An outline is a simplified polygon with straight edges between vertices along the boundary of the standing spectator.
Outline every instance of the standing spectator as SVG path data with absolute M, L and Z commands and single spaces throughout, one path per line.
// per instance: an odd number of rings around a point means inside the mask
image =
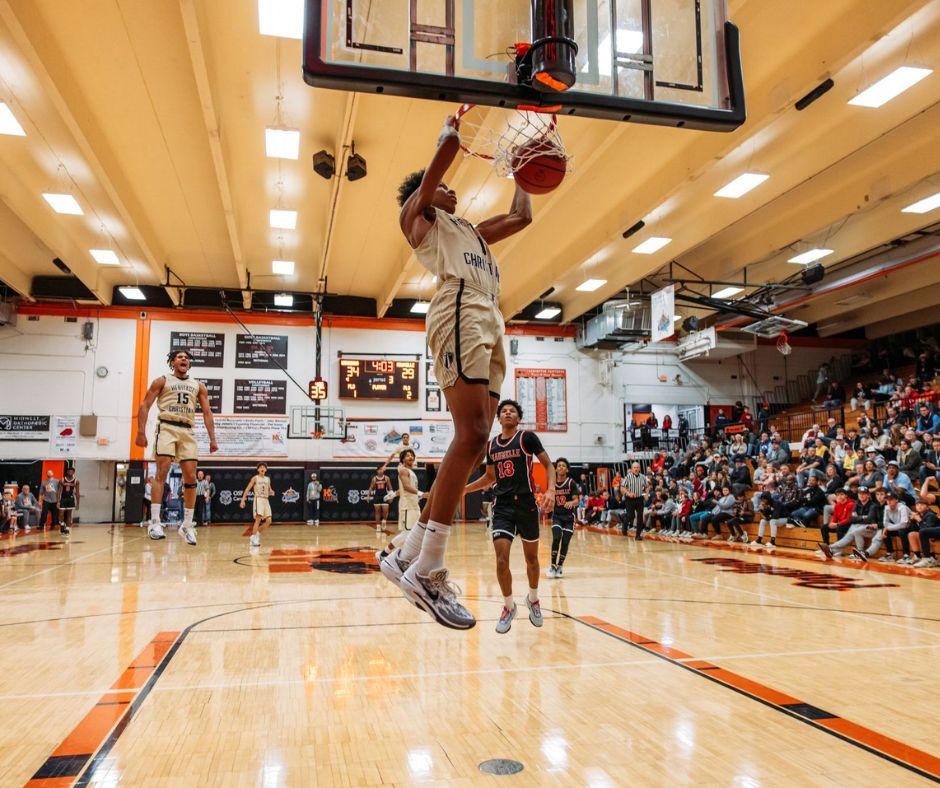
M 194 525 L 198 527 L 204 525 L 205 496 L 208 484 L 205 479 L 205 475 L 202 470 L 198 470 L 196 476 L 196 491 L 194 521 Z
M 754 432 L 754 422 L 752 414 L 751 414 L 748 406 L 744 406 L 739 420 L 744 426 L 749 433 Z
M 687 417 L 683 414 L 680 413 L 678 419 L 678 429 L 680 446 L 684 449 L 688 447 L 690 426 Z
M 731 422 L 736 423 L 741 423 L 743 413 L 745 408 L 741 400 L 737 400 L 734 404 L 732 408 L 731 418 Z
M 41 486 L 41 490 L 42 504 L 40 516 L 39 527 L 44 530 L 46 527 L 47 515 L 51 515 L 52 519 L 50 527 L 55 527 L 58 522 L 58 514 L 57 505 L 59 481 L 56 479 L 53 470 L 47 471 L 45 480 Z
M 729 420 L 723 408 L 720 407 L 715 417 L 713 428 L 713 434 L 712 436 L 714 440 L 718 440 L 724 434 L 724 429 L 729 422 Z
M 663 446 L 667 445 L 670 435 L 670 431 L 672 427 L 672 421 L 671 416 L 667 413 L 662 420 L 661 429 L 662 437 L 664 442 Z
M 319 483 L 317 472 L 311 472 L 310 479 L 306 489 L 305 501 L 307 506 L 307 510 L 306 525 L 320 526 L 320 503 L 322 492 L 322 483 Z
M 31 529 L 30 520 L 33 515 L 38 515 L 39 511 L 39 506 L 36 497 L 30 492 L 30 488 L 28 484 L 24 484 L 21 489 L 15 500 L 15 507 L 17 512 L 18 520 L 23 523 L 23 530 L 28 533 Z
M 758 428 L 759 432 L 769 432 L 770 404 L 765 401 L 760 403 L 757 416 Z
M 828 363 L 824 362 L 817 370 L 816 383 L 816 389 L 813 396 L 812 401 L 815 404 L 819 399 L 820 395 L 826 392 L 830 381 L 830 371 Z
M 641 472 L 640 462 L 633 462 L 629 470 L 624 475 L 621 485 L 624 500 L 625 518 L 622 524 L 622 533 L 626 536 L 631 528 L 635 528 L 635 539 L 640 541 L 643 527 L 643 504 L 645 491 L 648 483 L 647 478 Z
M 207 525 L 211 523 L 212 502 L 216 494 L 216 487 L 210 474 L 206 474 L 205 478 L 207 486 L 206 490 L 203 516 L 205 525 Z

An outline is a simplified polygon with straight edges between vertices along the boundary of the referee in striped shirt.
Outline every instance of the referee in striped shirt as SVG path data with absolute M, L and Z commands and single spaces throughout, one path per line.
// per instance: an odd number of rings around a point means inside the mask
M 633 462 L 630 469 L 624 475 L 621 482 L 625 512 L 625 518 L 622 524 L 622 535 L 627 535 L 630 527 L 635 523 L 635 539 L 640 541 L 643 525 L 643 513 L 644 497 L 648 482 L 647 478 L 641 473 L 641 467 L 639 462 Z

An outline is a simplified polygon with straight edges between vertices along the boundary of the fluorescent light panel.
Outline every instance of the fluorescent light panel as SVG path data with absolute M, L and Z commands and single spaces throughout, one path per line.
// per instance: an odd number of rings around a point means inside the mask
M 744 291 L 744 288 L 731 286 L 713 293 L 712 297 L 718 299 L 727 299 Z
M 923 214 L 940 207 L 940 192 L 912 204 L 902 209 L 902 212 L 907 213 Z
M 49 193 L 43 193 L 44 198 L 56 212 L 60 214 L 77 215 L 84 215 L 82 208 L 71 194 Z
M 735 199 L 739 198 L 753 189 L 768 179 L 769 175 L 762 173 L 744 173 L 733 180 L 716 192 L 715 191 L 714 196 L 719 197 Z
M 25 131 L 19 123 L 6 103 L 0 101 L 0 134 L 15 136 L 26 136 Z
M 832 254 L 834 250 L 822 248 L 815 248 L 788 259 L 788 263 L 807 264 L 814 262 Z
M 119 287 L 119 292 L 126 298 L 130 300 L 135 300 L 142 301 L 146 300 L 145 294 L 141 291 L 139 287 L 133 286 L 125 286 L 123 287 Z
M 901 66 L 847 102 L 852 105 L 873 108 L 878 108 L 905 91 L 932 73 L 933 69 L 907 66 Z
M 299 130 L 280 127 L 276 128 L 265 128 L 265 138 L 266 156 L 270 158 L 291 159 L 296 161 L 299 157 L 300 135 Z
M 287 229 L 292 230 L 296 229 L 297 217 L 297 211 L 289 210 L 271 209 L 269 213 L 269 223 L 271 228 L 280 229 Z
M 98 264 L 103 265 L 116 266 L 121 264 L 115 252 L 109 249 L 92 249 L 88 251 Z
M 676 322 L 683 319 L 684 318 L 680 315 L 674 315 L 673 318 L 673 322 Z
M 548 307 L 543 309 L 534 316 L 538 319 L 551 319 L 555 317 L 561 313 L 561 309 L 556 307 Z
M 412 313 L 423 314 L 427 314 L 429 307 L 429 302 L 423 301 L 416 301 L 412 306 L 410 310 Z
M 258 5 L 260 34 L 264 35 L 301 40 L 303 36 L 304 22 L 304 0 L 259 0 Z
M 592 292 L 598 289 L 602 286 L 607 283 L 607 280 L 595 279 L 586 279 L 583 283 L 576 287 L 576 290 L 586 292 Z
M 644 241 L 633 249 L 633 253 L 642 254 L 652 254 L 659 250 L 671 242 L 671 238 L 652 236 Z
M 289 294 L 280 294 L 274 294 L 274 304 L 277 306 L 289 307 L 293 305 L 293 295 Z
M 295 261 L 279 260 L 272 260 L 272 273 L 280 275 L 294 275 Z

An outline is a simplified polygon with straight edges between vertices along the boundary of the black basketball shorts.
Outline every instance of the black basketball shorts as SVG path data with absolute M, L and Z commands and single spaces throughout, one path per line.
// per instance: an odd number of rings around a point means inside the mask
M 534 495 L 518 495 L 498 496 L 494 506 L 493 514 L 492 535 L 493 539 L 505 538 L 512 540 L 517 535 L 524 541 L 531 542 L 539 540 L 539 514 Z

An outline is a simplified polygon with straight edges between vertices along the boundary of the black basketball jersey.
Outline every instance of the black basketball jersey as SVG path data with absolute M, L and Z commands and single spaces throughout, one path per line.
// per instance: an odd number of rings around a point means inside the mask
M 75 491 L 77 483 L 77 477 L 70 478 L 64 477 L 61 482 L 61 497 L 59 501 L 61 508 L 74 508 L 75 504 Z
M 533 457 L 545 450 L 536 434 L 525 430 L 518 430 L 512 437 L 505 441 L 498 435 L 490 441 L 487 451 L 487 465 L 495 465 L 496 481 L 493 489 L 496 498 L 506 495 L 534 494 L 535 486 L 532 476 Z
M 569 475 L 563 483 L 556 480 L 555 493 L 555 498 L 553 512 L 553 520 L 563 522 L 568 522 L 573 521 L 575 511 L 572 509 L 565 508 L 565 504 L 575 499 L 581 494 L 578 486 Z
M 390 481 L 389 477 L 384 475 L 381 477 L 377 476 L 372 477 L 376 494 L 383 495 L 389 491 L 390 487 Z

